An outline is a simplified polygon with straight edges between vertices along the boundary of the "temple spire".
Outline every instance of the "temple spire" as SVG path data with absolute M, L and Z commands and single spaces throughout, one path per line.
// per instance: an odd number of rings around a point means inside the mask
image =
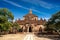
M 29 14 L 32 14 L 32 9 L 30 9 Z

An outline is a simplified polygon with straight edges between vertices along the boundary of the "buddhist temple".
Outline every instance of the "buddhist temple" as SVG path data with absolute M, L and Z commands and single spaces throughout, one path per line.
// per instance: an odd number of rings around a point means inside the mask
M 44 21 L 41 17 L 39 21 L 38 19 L 38 15 L 37 17 L 34 13 L 33 15 L 31 8 L 29 12 L 27 12 L 29 13 L 22 17 L 25 19 L 21 20 L 19 19 L 15 21 L 20 25 L 20 28 L 23 28 L 23 32 L 37 32 L 41 29 L 43 31 L 45 27 L 44 25 L 46 22 L 45 18 Z

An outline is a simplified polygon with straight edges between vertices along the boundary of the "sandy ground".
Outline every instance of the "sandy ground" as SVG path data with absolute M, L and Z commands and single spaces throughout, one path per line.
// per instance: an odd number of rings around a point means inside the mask
M 33 34 L 6 34 L 8 35 L 3 35 L 3 37 L 0 37 L 0 40 L 52 40 L 50 39 L 41 37 L 37 37 Z

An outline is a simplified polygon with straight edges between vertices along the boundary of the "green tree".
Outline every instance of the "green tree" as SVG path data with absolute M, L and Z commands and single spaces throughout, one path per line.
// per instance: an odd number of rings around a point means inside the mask
M 3 30 L 8 31 L 12 24 L 13 23 L 11 23 L 14 18 L 13 14 L 6 8 L 0 8 L 0 31 L 5 31 Z
M 52 16 L 48 21 L 46 25 L 47 25 L 47 29 L 59 30 L 60 30 L 60 11 L 55 14 L 53 15 Z
M 12 30 L 11 28 L 10 33 L 17 33 L 18 30 L 19 32 L 20 27 L 18 23 L 16 22 L 15 21 L 12 25 Z
M 18 31 L 20 27 L 18 23 L 16 21 L 14 24 L 13 22 L 13 27 L 17 29 Z

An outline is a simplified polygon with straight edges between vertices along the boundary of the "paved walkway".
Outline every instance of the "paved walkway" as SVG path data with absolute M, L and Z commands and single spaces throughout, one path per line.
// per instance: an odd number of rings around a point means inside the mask
M 32 34 L 27 34 L 24 39 L 25 40 L 34 40 L 34 35 Z
M 51 39 L 39 37 L 37 37 L 33 34 L 29 33 L 30 34 L 11 34 L 5 35 L 2 37 L 0 37 L 0 40 L 51 40 Z
M 31 34 L 27 34 L 24 39 L 25 40 L 53 40 L 51 39 L 40 37 L 38 37 L 33 34 L 29 33 Z

